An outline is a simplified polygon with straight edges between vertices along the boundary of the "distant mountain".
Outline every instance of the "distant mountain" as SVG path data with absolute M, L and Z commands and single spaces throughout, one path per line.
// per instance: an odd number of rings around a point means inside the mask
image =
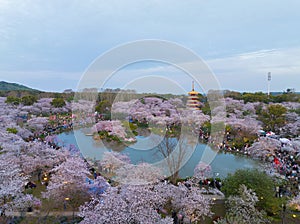
M 0 91 L 33 91 L 37 92 L 39 90 L 37 90 L 27 87 L 26 86 L 15 83 L 9 83 L 4 81 L 0 81 Z

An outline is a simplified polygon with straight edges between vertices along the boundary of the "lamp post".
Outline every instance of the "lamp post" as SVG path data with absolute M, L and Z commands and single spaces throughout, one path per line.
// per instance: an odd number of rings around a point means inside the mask
M 67 201 L 69 201 L 71 199 L 67 197 L 64 199 L 64 210 L 66 210 L 67 205 Z
M 282 224 L 284 224 L 285 214 L 286 209 L 286 205 L 284 204 L 282 204 Z
M 219 175 L 219 173 L 218 172 L 214 172 L 214 181 L 213 179 L 214 183 L 214 188 L 216 188 L 216 179 Z
M 64 199 L 64 210 L 66 210 L 67 205 L 67 201 L 71 200 L 70 199 L 67 195 Z M 64 181 L 63 183 L 63 187 L 62 189 L 64 192 L 65 188 L 65 187 L 68 183 L 68 181 Z M 65 192 L 64 193 L 65 195 Z
M 267 92 L 269 98 L 270 94 L 270 86 L 271 76 L 271 72 L 268 72 L 268 80 L 267 78 L 268 82 L 268 94 Z
M 279 192 L 280 190 L 279 186 L 276 186 L 276 197 L 279 198 L 280 196 Z

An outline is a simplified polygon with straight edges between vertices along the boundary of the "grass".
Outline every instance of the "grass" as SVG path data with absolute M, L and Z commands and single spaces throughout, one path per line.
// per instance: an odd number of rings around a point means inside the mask
M 225 200 L 218 200 L 214 201 L 214 204 L 213 204 L 211 209 L 213 214 L 212 217 L 208 218 L 205 218 L 205 221 L 204 219 L 203 224 L 211 224 L 219 218 L 224 217 L 226 213 L 225 202 Z

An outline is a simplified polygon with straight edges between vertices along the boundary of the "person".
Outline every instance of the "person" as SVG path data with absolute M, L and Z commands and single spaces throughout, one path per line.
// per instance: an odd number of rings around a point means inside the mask
M 0 208 L 0 215 L 1 217 L 5 216 L 5 209 L 1 207 Z
M 178 224 L 178 219 L 177 214 L 173 209 L 172 213 L 172 217 L 174 221 L 174 224 Z
M 25 189 L 32 188 L 36 188 L 36 184 L 30 181 L 31 182 L 29 182 L 25 185 Z
M 198 183 L 200 188 L 202 189 L 203 183 L 202 179 L 201 181 L 200 179 L 199 183 Z

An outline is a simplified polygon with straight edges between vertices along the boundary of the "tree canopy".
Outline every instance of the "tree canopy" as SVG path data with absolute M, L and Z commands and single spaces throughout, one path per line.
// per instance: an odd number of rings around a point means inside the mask
M 8 104 L 19 105 L 20 101 L 20 98 L 12 96 L 8 96 L 5 102 L 6 103 Z
M 60 108 L 66 105 L 65 100 L 62 98 L 54 98 L 51 103 L 51 105 L 57 108 Z
M 233 174 L 229 174 L 227 178 L 224 180 L 224 184 L 222 188 L 222 193 L 223 191 L 226 197 L 238 195 L 239 191 L 240 185 L 244 184 L 248 189 L 252 189 L 256 194 L 259 200 L 257 203 L 257 207 L 264 209 L 270 213 L 276 213 L 280 208 L 281 203 L 278 198 L 275 197 L 275 184 L 273 179 L 265 173 L 255 169 L 256 170 L 248 169 L 243 170 L 238 170 Z
M 264 123 L 264 126 L 265 130 L 270 131 L 274 131 L 272 132 L 278 133 L 281 127 L 283 127 L 286 121 L 286 117 L 285 115 L 287 111 L 287 109 L 283 106 L 279 104 L 273 104 L 266 107 L 268 108 L 262 111 L 260 117 L 259 115 L 260 120 Z
M 37 103 L 37 97 L 36 97 L 32 95 L 28 95 L 23 97 L 22 96 L 21 101 L 24 106 L 28 106 L 33 105 L 36 101 Z

